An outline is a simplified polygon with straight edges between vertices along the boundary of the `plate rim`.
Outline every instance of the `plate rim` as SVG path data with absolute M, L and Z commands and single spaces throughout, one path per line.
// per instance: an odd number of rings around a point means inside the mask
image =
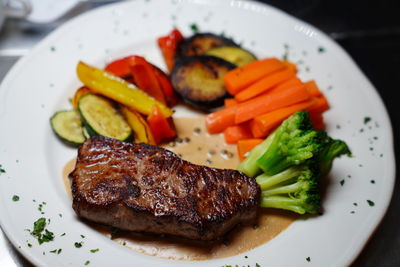
M 367 243 L 373 236 L 386 214 L 390 206 L 393 195 L 396 178 L 396 171 L 393 134 L 393 129 L 389 114 L 384 102 L 377 89 L 363 72 L 350 55 L 334 40 L 328 35 L 316 27 L 304 21 L 297 18 L 292 15 L 273 6 L 253 0 L 223 0 L 223 4 L 236 2 L 237 3 L 255 5 L 262 8 L 266 8 L 292 22 L 306 27 L 316 33 L 317 37 L 329 42 L 338 49 L 347 62 L 352 65 L 352 68 L 357 71 L 360 76 L 366 81 L 373 90 L 369 90 L 374 93 L 374 97 L 378 102 L 379 106 L 382 110 L 387 128 L 385 140 L 392 149 L 384 152 L 388 155 L 387 161 L 389 169 L 388 173 L 391 178 L 390 182 L 387 187 L 390 187 L 390 192 L 384 196 L 385 205 L 378 211 L 379 215 L 374 217 L 372 230 L 359 241 L 355 252 L 343 259 L 342 265 L 349 264 L 355 261 L 364 248 Z M 30 60 L 37 50 L 49 44 L 60 34 L 67 28 L 83 18 L 104 10 L 126 5 L 134 5 L 136 1 L 124 1 L 99 7 L 79 15 L 68 21 L 58 28 L 54 30 L 38 43 L 34 47 L 29 53 L 18 60 L 5 76 L 0 85 L 0 93 L 9 82 L 20 70 L 24 68 L 24 64 Z M 34 264 L 39 265 L 43 263 L 38 255 L 31 250 L 25 248 L 17 249 L 25 258 Z M 4 226 L 4 220 L 0 218 L 0 226 L 15 248 L 19 244 L 10 230 Z M 214 1 L 210 0 L 179 0 L 179 3 L 189 3 L 196 4 L 199 2 L 210 5 Z

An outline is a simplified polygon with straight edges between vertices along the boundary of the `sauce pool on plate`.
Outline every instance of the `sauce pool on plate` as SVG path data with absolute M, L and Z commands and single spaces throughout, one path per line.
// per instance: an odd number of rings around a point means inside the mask
M 121 232 L 115 233 L 111 227 L 98 225 L 93 223 L 88 223 L 89 226 L 96 229 L 101 233 L 111 237 L 115 241 L 137 252 L 168 259 L 183 260 L 207 260 L 228 257 L 243 253 L 259 246 L 269 241 L 287 228 L 298 216 L 288 212 L 276 210 L 260 208 L 256 225 L 238 226 L 219 241 L 205 243 L 178 238 L 139 233 Z M 222 134 L 216 135 L 209 135 L 206 130 L 203 117 L 180 118 L 173 118 L 179 136 L 174 140 L 164 145 L 164 148 L 168 149 L 179 155 L 184 159 L 196 164 L 205 165 L 218 168 L 226 168 L 235 169 L 239 162 L 235 146 L 226 144 Z M 71 198 L 70 183 L 68 175 L 74 168 L 76 159 L 73 159 L 65 165 L 63 172 L 63 178 L 68 196 Z

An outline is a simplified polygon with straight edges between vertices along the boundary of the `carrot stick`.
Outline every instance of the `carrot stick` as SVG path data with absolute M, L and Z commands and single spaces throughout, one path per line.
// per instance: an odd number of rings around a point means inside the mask
M 285 64 L 281 61 L 275 58 L 268 58 L 266 59 L 254 61 L 241 67 L 233 69 L 225 74 L 224 78 L 224 82 L 225 86 L 230 94 L 234 95 L 246 87 L 260 79 L 265 76 L 285 68 Z
M 310 80 L 310 81 L 305 82 L 305 85 L 309 91 L 310 95 L 315 96 L 321 96 L 322 94 L 319 88 L 314 80 Z
M 258 138 L 267 136 L 270 132 L 282 123 L 282 121 L 289 117 L 291 115 L 298 111 L 303 110 L 315 105 L 316 100 L 312 98 L 311 99 L 286 107 L 274 110 L 265 114 L 256 117 L 251 121 L 250 126 L 253 136 Z
M 244 140 L 239 140 L 237 143 L 237 147 L 239 159 L 241 162 L 245 158 L 247 153 L 251 151 L 254 147 L 261 143 L 265 139 L 242 139 Z
M 227 108 L 233 106 L 237 104 L 237 101 L 233 98 L 227 98 L 224 100 L 224 104 L 225 108 Z
M 286 60 L 282 62 L 284 63 L 284 64 L 295 73 L 297 73 L 297 66 L 296 64 Z
M 310 113 L 322 113 L 329 109 L 330 108 L 327 100 L 325 96 L 323 95 L 321 95 L 317 97 L 313 97 L 315 98 L 315 104 L 311 107 L 308 109 Z
M 234 125 L 234 126 L 227 127 L 224 131 L 225 142 L 228 144 L 236 144 L 239 140 L 252 138 L 253 137 L 251 133 L 250 129 L 247 123 L 243 123 L 245 124 Z
M 237 107 L 236 105 L 228 108 L 222 109 L 213 113 L 211 113 L 205 116 L 206 127 L 209 133 L 212 134 L 219 133 L 225 130 L 227 127 L 232 126 L 235 124 L 235 115 Z
M 264 77 L 235 95 L 235 99 L 240 102 L 242 102 L 248 100 L 269 90 L 275 86 L 295 76 L 295 73 L 291 70 L 287 68 Z
M 261 115 L 276 109 L 292 105 L 306 100 L 310 98 L 308 91 L 304 85 L 298 86 L 285 88 L 281 90 L 275 90 L 269 93 L 255 98 L 237 105 L 237 108 L 234 122 L 237 124 L 247 121 L 259 115 Z
M 300 79 L 296 77 L 293 77 L 288 80 L 276 86 L 270 90 L 264 93 L 265 94 L 272 93 L 274 91 L 280 90 L 284 89 L 288 87 L 294 87 L 303 85 L 303 83 Z

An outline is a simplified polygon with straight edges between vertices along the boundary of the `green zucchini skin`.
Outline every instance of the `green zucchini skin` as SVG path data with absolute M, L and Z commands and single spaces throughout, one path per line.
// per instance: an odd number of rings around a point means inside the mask
M 171 79 L 175 92 L 187 103 L 205 111 L 209 111 L 212 109 L 222 105 L 224 100 L 228 95 L 224 85 L 223 76 L 230 70 L 236 67 L 235 65 L 217 57 L 204 55 L 200 56 L 193 56 L 182 58 L 176 62 L 171 73 Z
M 218 35 L 211 33 L 197 33 L 181 42 L 178 48 L 177 54 L 179 58 L 187 57 L 192 56 L 204 55 L 207 51 L 213 48 L 223 46 L 239 46 L 233 40 L 220 35 Z
M 257 60 L 256 56 L 249 51 L 241 47 L 235 46 L 222 46 L 218 47 L 212 48 L 206 52 L 206 55 L 216 56 L 234 64 L 239 67 L 240 67 L 253 61 Z
M 130 141 L 133 135 L 132 130 L 123 117 L 118 111 L 114 105 L 114 103 L 107 99 L 101 96 L 93 94 L 88 94 L 81 97 L 78 104 L 78 109 L 81 115 L 85 129 L 84 134 L 91 136 L 103 136 L 116 139 L 123 141 Z
M 83 125 L 80 116 L 79 112 L 75 110 L 62 110 L 64 111 L 59 111 L 54 114 L 50 119 L 50 124 L 53 131 L 59 139 L 68 145 L 75 147 L 77 147 L 83 143 L 86 139 L 83 133 Z

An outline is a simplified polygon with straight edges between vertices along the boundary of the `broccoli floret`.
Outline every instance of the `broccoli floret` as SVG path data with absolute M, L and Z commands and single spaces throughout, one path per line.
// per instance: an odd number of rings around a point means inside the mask
M 260 185 L 262 192 L 260 206 L 267 208 L 275 208 L 289 210 L 300 214 L 309 213 L 315 214 L 320 208 L 320 196 L 318 186 L 318 180 L 314 169 L 305 164 L 301 166 L 293 166 L 277 174 L 270 176 L 264 173 L 256 177 L 256 181 Z
M 256 181 L 260 185 L 262 193 L 260 206 L 265 207 L 276 208 L 290 210 L 301 214 L 308 213 L 316 213 L 320 207 L 320 194 L 318 186 L 320 178 L 324 176 L 330 171 L 334 159 L 345 154 L 352 155 L 346 143 L 340 140 L 335 140 L 328 136 L 325 131 L 316 131 L 311 128 L 311 122 L 307 111 L 301 111 L 294 114 L 287 119 L 262 143 L 253 149 L 243 162 L 239 165 L 238 170 L 239 170 L 251 177 L 256 177 Z
M 351 152 L 349 148 L 345 142 L 341 140 L 333 139 L 329 137 L 327 137 L 325 144 L 321 150 L 319 154 L 317 159 L 319 166 L 319 176 L 322 177 L 326 176 L 328 174 L 332 167 L 333 161 L 334 159 L 343 155 L 351 156 Z
M 287 119 L 270 135 L 260 144 L 253 149 L 246 158 L 238 167 L 238 169 L 247 175 L 252 177 L 261 172 L 260 164 L 265 172 L 272 163 L 272 161 L 279 161 L 279 159 L 284 159 L 286 151 L 294 146 L 298 147 L 300 145 L 305 142 L 305 139 L 310 138 L 312 134 L 303 136 L 305 133 L 312 129 L 312 125 L 307 111 L 301 111 L 294 114 Z M 276 154 L 271 160 L 271 162 L 264 167 L 264 161 L 271 156 L 271 154 Z M 306 149 L 304 149 L 304 153 L 303 157 L 307 157 Z M 278 155 L 278 151 L 283 151 L 282 155 Z M 290 145 L 286 143 L 291 140 L 292 141 Z M 300 141 L 300 135 L 302 137 L 303 141 Z M 268 155 L 264 156 L 266 152 L 270 153 Z M 269 172 L 270 176 L 273 171 Z M 290 139 L 298 138 L 294 140 Z M 261 162 L 258 162 L 259 158 Z M 301 156 L 299 155 L 298 160 Z

